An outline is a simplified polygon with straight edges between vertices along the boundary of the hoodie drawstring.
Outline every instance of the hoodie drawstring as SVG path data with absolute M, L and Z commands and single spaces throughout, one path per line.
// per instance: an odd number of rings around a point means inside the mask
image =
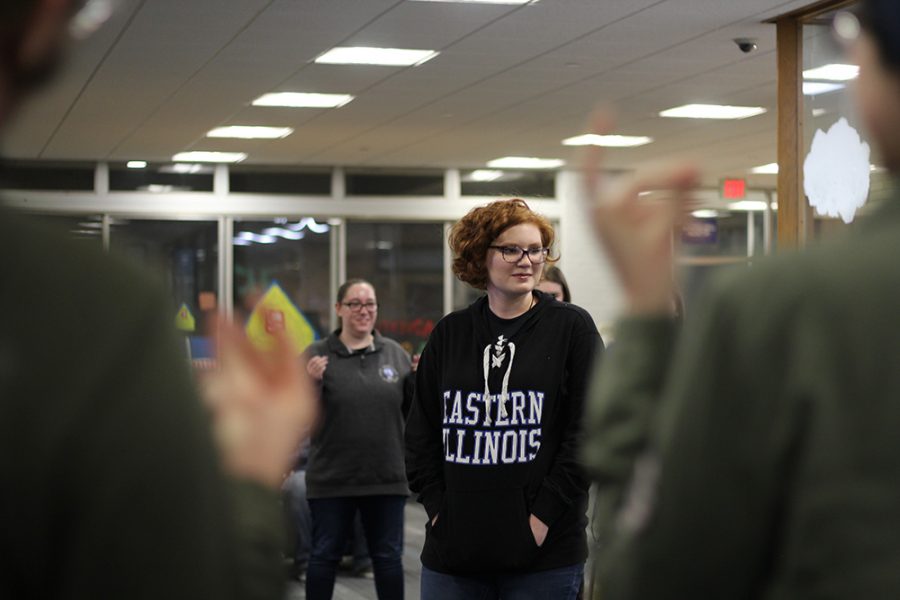
M 489 344 L 484 348 L 483 361 L 484 391 L 483 396 L 486 408 L 484 425 L 489 427 L 492 423 L 490 416 L 490 410 L 491 398 L 489 386 L 489 376 L 491 365 L 491 356 L 490 351 L 493 344 Z M 507 413 L 506 405 L 508 394 L 508 384 L 515 355 L 515 344 L 510 342 L 507 345 L 509 349 L 509 359 L 502 383 L 501 393 L 499 397 L 498 414 L 498 418 L 507 418 Z

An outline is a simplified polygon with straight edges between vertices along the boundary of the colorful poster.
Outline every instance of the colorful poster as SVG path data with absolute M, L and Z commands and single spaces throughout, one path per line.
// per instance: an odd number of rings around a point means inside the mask
M 298 355 L 316 339 L 316 332 L 310 323 L 300 310 L 295 306 L 277 283 L 273 283 L 253 309 L 245 328 L 248 337 L 255 346 L 263 350 L 269 350 L 274 344 L 274 335 L 280 332 L 292 343 Z

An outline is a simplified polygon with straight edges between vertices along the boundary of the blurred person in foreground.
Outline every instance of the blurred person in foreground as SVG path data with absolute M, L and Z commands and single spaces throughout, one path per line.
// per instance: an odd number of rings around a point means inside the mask
M 175 340 L 167 297 L 127 266 L 91 248 L 73 244 L 6 210 L 0 210 L 0 437 L 0 476 L 5 490 L 0 496 L 0 598 L 277 599 L 282 595 L 280 520 L 277 489 L 302 430 L 315 416 L 311 391 L 291 349 L 283 341 L 266 357 L 255 352 L 239 331 L 225 325 L 220 332 L 219 369 L 205 382 L 214 420 L 197 399 L 187 364 Z M 81 4 L 67 0 L 4 0 L 0 5 L 0 122 L 5 123 L 29 89 L 49 75 L 65 50 L 68 23 Z
M 581 587 L 586 556 L 585 516 L 588 482 L 577 455 L 587 381 L 593 357 L 604 348 L 589 313 L 571 304 L 561 303 L 536 289 L 555 237 L 551 223 L 518 198 L 474 208 L 452 227 L 449 242 L 454 254 L 453 269 L 459 279 L 487 293 L 468 307 L 445 316 L 431 332 L 416 373 L 415 397 L 407 424 L 407 469 L 411 487 L 428 514 L 422 560 L 421 595 L 422 600 L 515 599 L 575 600 Z
M 753 271 L 727 274 L 696 302 L 678 340 L 668 314 L 672 289 L 671 233 L 698 174 L 689 165 L 638 178 L 615 191 L 598 192 L 596 151 L 587 169 L 596 227 L 626 292 L 629 314 L 617 328 L 617 346 L 602 366 L 588 426 L 593 435 L 583 454 L 600 483 L 614 489 L 630 476 L 631 482 L 606 551 L 601 555 L 599 596 L 605 600 L 689 598 L 843 599 L 900 597 L 900 406 L 900 313 L 897 309 L 900 292 L 900 197 L 887 202 L 850 237 L 754 266 Z M 900 4 L 894 0 L 866 0 L 861 3 L 862 34 L 848 48 L 861 68 L 855 89 L 860 116 L 890 171 L 900 169 Z M 670 189 L 675 201 L 655 202 L 640 191 Z M 649 413 L 649 426 L 628 432 L 630 418 Z M 640 445 L 646 453 L 633 461 Z
M 559 302 L 571 302 L 571 294 L 565 277 L 561 270 L 554 265 L 548 265 L 545 269 L 541 280 L 535 288 L 550 295 Z

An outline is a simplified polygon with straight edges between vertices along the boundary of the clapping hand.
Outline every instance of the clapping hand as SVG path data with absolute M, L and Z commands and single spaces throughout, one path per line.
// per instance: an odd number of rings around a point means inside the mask
M 226 471 L 232 476 L 256 481 L 277 489 L 285 472 L 290 470 L 292 459 L 303 437 L 307 435 L 318 415 L 318 399 L 293 347 L 283 336 L 278 336 L 272 350 L 262 351 L 253 346 L 240 327 L 221 321 L 217 325 L 218 367 L 201 381 L 205 400 L 212 410 L 215 434 Z
M 639 172 L 630 177 L 624 177 L 604 188 L 601 173 L 603 149 L 590 145 L 584 155 L 583 166 L 587 201 L 595 231 L 607 251 L 610 261 L 624 289 L 629 312 L 633 314 L 661 314 L 670 312 L 674 288 L 673 230 L 681 221 L 689 204 L 691 193 L 698 183 L 698 169 L 690 164 L 670 164 Z M 610 133 L 611 121 L 607 115 L 599 114 L 592 119 L 591 132 L 597 134 Z

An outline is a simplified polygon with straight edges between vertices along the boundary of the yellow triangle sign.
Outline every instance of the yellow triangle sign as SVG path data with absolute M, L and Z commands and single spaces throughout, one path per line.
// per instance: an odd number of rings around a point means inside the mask
M 196 323 L 195 319 L 186 303 L 183 303 L 178 310 L 175 320 L 175 325 L 178 330 L 189 332 L 194 332 L 196 329 Z
M 245 329 L 249 340 L 258 348 L 262 350 L 270 350 L 274 344 L 274 336 L 279 332 L 283 332 L 299 354 L 316 339 L 315 330 L 301 311 L 297 309 L 282 289 L 277 283 L 273 283 L 253 309 Z

